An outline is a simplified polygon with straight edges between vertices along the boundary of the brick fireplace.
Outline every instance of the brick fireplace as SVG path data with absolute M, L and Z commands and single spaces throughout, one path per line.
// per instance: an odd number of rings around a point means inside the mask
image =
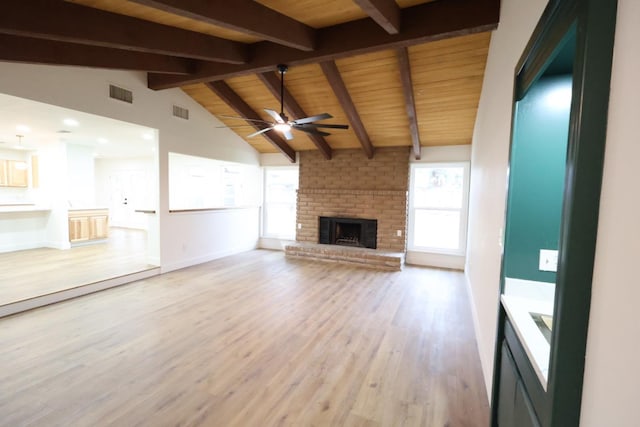
M 299 187 L 297 205 L 297 242 L 320 243 L 320 217 L 375 220 L 377 224 L 377 234 L 375 247 L 378 251 L 397 252 L 405 252 L 406 246 L 407 212 L 407 200 L 409 172 L 409 147 L 386 147 L 377 148 L 373 159 L 367 159 L 361 149 L 345 150 L 334 150 L 333 160 L 325 160 L 318 151 L 305 151 L 300 153 Z

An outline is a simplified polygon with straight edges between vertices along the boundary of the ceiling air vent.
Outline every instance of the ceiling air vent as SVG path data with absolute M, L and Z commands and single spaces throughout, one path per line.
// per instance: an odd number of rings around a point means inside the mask
M 189 110 L 185 108 L 175 105 L 173 105 L 173 116 L 187 120 L 189 120 Z
M 132 104 L 133 102 L 133 95 L 132 91 L 110 84 L 109 87 L 109 94 L 110 98 L 118 100 Z

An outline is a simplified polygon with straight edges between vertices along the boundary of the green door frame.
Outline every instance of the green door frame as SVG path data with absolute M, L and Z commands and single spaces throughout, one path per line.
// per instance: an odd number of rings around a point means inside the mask
M 544 71 L 564 36 L 574 25 L 576 33 L 576 49 L 573 68 L 573 83 L 563 209 L 561 222 L 558 264 L 555 294 L 554 320 L 548 378 L 544 404 L 535 409 L 542 427 L 566 427 L 579 425 L 590 303 L 605 145 L 610 81 L 617 7 L 617 0 L 550 0 L 527 45 L 515 70 L 514 103 L 522 98 Z M 502 344 L 506 317 L 504 310 L 500 304 L 493 379 L 491 425 L 497 427 L 498 403 Z M 504 291 L 504 253 L 501 276 L 501 290 Z M 514 133 L 512 118 L 512 139 Z

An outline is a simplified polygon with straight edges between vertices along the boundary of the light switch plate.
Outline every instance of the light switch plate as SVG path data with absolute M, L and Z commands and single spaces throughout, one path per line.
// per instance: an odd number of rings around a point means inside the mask
M 547 271 L 556 272 L 557 270 L 558 255 L 558 251 L 556 250 L 541 249 L 539 259 L 539 271 Z

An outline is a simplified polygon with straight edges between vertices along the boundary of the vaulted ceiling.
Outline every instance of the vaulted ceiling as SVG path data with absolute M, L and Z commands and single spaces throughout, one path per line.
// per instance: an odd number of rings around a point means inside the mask
M 328 160 L 335 149 L 360 148 L 367 157 L 373 157 L 378 146 L 411 146 L 417 158 L 423 146 L 470 144 L 482 83 L 491 30 L 498 26 L 499 0 L 115 0 L 12 0 L 4 2 L 0 16 L 0 61 L 69 65 L 147 71 L 149 88 L 156 90 L 179 87 L 260 152 L 281 152 L 293 161 L 296 151 L 320 150 Z M 276 64 L 287 64 L 289 68 L 285 76 L 284 110 L 291 120 L 327 112 L 334 117 L 318 124 L 349 124 L 349 130 L 321 128 L 331 135 L 312 134 L 294 130 L 290 140 L 274 129 L 249 137 L 274 121 L 263 109 L 280 110 L 280 79 Z

